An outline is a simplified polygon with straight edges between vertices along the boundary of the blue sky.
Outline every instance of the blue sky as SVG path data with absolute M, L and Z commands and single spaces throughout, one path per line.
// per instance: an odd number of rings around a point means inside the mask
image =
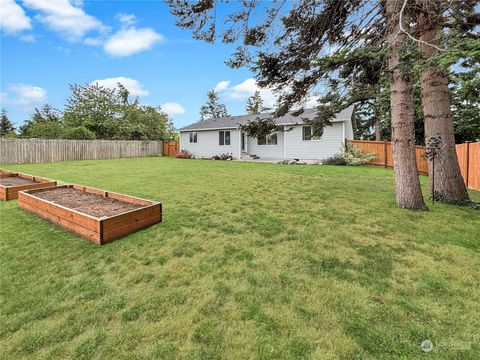
M 161 106 L 171 116 L 176 128 L 197 121 L 199 109 L 206 99 L 206 92 L 215 86 L 231 114 L 241 114 L 247 97 L 257 89 L 253 76 L 247 69 L 231 69 L 224 64 L 235 47 L 218 42 L 212 45 L 192 39 L 190 32 L 174 26 L 175 18 L 170 14 L 168 6 L 161 1 L 94 1 L 62 0 L 0 0 L 2 6 L 1 17 L 1 106 L 7 109 L 10 118 L 17 126 L 27 119 L 35 107 L 48 103 L 59 109 L 63 108 L 69 93 L 68 85 L 72 83 L 86 84 L 98 80 L 105 86 L 111 86 L 119 80 L 134 94 L 138 95 L 142 103 Z M 274 95 L 269 91 L 262 88 L 262 95 L 268 106 L 274 103 Z

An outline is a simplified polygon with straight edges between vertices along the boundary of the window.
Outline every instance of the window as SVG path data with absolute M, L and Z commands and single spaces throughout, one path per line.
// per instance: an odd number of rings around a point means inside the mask
M 277 133 L 273 133 L 265 136 L 258 137 L 257 140 L 257 144 L 260 145 L 277 145 Z
M 302 129 L 302 140 L 307 141 L 314 140 L 318 140 L 321 138 L 319 137 L 313 136 L 313 131 L 311 126 L 303 126 Z
M 267 135 L 266 139 L 267 141 L 267 145 L 277 145 L 277 133 L 273 133 L 268 135 Z
M 219 145 L 230 145 L 230 131 L 219 131 Z
M 189 139 L 190 143 L 197 143 L 197 132 L 190 132 L 189 135 Z

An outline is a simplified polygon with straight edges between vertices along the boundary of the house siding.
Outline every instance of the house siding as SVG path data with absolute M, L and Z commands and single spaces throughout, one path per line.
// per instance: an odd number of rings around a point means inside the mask
M 350 121 L 345 121 L 345 138 L 349 140 L 353 140 L 354 138 L 353 127 L 351 119 Z
M 330 126 L 325 127 L 323 136 L 318 140 L 306 141 L 302 140 L 302 125 L 291 126 L 291 130 L 284 132 L 281 131 L 277 132 L 277 145 L 257 145 L 257 139 L 248 137 L 247 149 L 246 153 L 252 155 L 256 155 L 262 158 L 284 159 L 284 154 L 286 159 L 316 160 L 322 160 L 332 156 L 341 150 L 344 140 L 344 136 L 347 139 L 353 139 L 353 132 L 351 120 L 343 122 L 335 122 Z M 197 143 L 189 143 L 189 131 L 181 131 L 180 136 L 180 148 L 187 150 L 199 157 L 211 157 L 225 153 L 231 153 L 236 160 L 241 156 L 240 151 L 240 131 L 237 129 L 226 129 L 231 131 L 231 145 L 219 146 L 219 130 L 209 130 L 197 131 Z
M 302 136 L 302 126 L 296 126 L 291 130 L 286 132 L 286 159 L 322 160 L 334 155 L 341 150 L 343 142 L 343 135 L 344 133 L 343 122 L 337 122 L 330 126 L 326 126 L 323 134 L 320 140 L 303 141 Z M 345 122 L 345 129 L 346 131 L 349 122 Z
M 231 136 L 230 145 L 219 145 L 219 130 L 199 131 L 197 133 L 197 143 L 189 143 L 189 131 L 183 132 L 180 133 L 180 149 L 187 150 L 196 156 L 203 157 L 212 157 L 216 155 L 227 153 L 231 153 L 234 158 L 239 158 L 240 142 L 240 135 L 239 130 L 233 129 L 225 129 L 226 131 L 230 131 Z

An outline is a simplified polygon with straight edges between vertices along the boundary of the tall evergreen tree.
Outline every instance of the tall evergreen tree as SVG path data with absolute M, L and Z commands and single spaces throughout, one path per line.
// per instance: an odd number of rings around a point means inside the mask
M 201 107 L 200 112 L 200 116 L 202 121 L 208 118 L 217 118 L 230 116 L 229 115 L 225 105 L 219 102 L 219 97 L 217 93 L 214 89 L 210 89 L 207 94 L 207 100 L 206 104 Z
M 395 175 L 396 197 L 397 204 L 401 207 L 418 210 L 427 210 L 423 199 L 416 162 L 414 126 L 414 109 L 413 92 L 412 63 L 401 53 L 409 46 L 407 35 L 398 30 L 403 26 L 409 26 L 409 17 L 405 16 L 398 21 L 394 20 L 400 12 L 402 4 L 397 0 L 386 0 L 385 7 L 385 16 L 388 22 L 388 35 L 391 51 L 388 62 L 388 69 L 390 73 L 391 114 L 393 161 Z
M 456 143 L 463 143 L 467 141 L 480 141 L 480 67 L 472 67 L 451 75 L 451 83 L 452 109 L 455 133 L 455 137 Z
M 270 109 L 263 106 L 263 99 L 261 98 L 260 91 L 256 90 L 254 94 L 247 99 L 247 103 L 246 104 L 245 109 L 248 114 L 252 114 L 252 115 L 261 113 L 266 111 Z
M 433 141 L 439 144 L 434 161 L 428 161 L 430 181 L 434 181 L 435 194 L 432 195 L 448 202 L 460 202 L 468 200 L 469 196 L 461 173 L 455 148 L 454 128 L 449 89 L 449 70 L 441 67 L 431 59 L 442 50 L 441 36 L 446 22 L 444 16 L 448 5 L 454 12 L 459 5 L 461 14 L 466 10 L 462 7 L 466 4 L 471 4 L 471 11 L 475 6 L 473 2 L 467 1 L 460 5 L 440 0 L 429 1 L 421 0 L 416 0 L 417 10 L 417 33 L 420 52 L 424 65 L 420 71 L 422 101 L 425 129 L 425 142 L 427 146 Z M 468 24 L 464 24 L 463 30 L 469 30 Z
M 7 111 L 6 111 L 3 107 L 1 111 L 0 128 L 0 136 L 6 136 L 15 132 L 15 128 L 11 122 L 8 117 Z

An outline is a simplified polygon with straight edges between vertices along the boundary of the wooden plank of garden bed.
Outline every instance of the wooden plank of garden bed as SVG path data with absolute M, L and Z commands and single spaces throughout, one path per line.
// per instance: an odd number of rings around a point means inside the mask
M 21 199 L 21 203 L 26 203 L 41 209 L 45 209 L 54 216 L 56 216 L 77 224 L 85 228 L 91 229 L 93 231 L 100 233 L 100 223 L 99 219 L 89 215 L 70 208 L 65 207 L 56 203 L 54 203 L 45 199 L 39 198 L 30 194 L 49 190 L 47 189 L 34 189 L 33 191 L 29 190 L 28 193 L 24 192 L 20 193 Z M 57 189 L 58 187 L 53 187 L 52 189 Z M 60 186 L 65 187 L 67 186 Z
M 106 217 L 102 219 L 102 228 L 104 232 L 110 231 L 120 226 L 126 222 L 133 222 L 138 221 L 145 218 L 153 216 L 161 216 L 161 203 L 150 203 L 149 206 L 133 210 L 120 214 L 110 217 Z
M 102 244 L 127 235 L 155 224 L 162 221 L 162 211 L 161 202 L 148 207 L 136 210 L 110 218 L 102 220 Z
M 101 237 L 99 233 L 91 229 L 86 228 L 73 221 L 56 215 L 51 212 L 49 206 L 41 209 L 30 204 L 23 202 L 18 205 L 23 209 L 33 213 L 38 216 L 53 223 L 70 232 L 72 232 L 83 237 L 96 244 L 100 244 L 100 239 Z
M 4 174 L 0 175 L 0 178 L 16 177 L 25 179 L 29 179 L 35 182 L 35 183 L 14 186 L 5 186 L 0 184 L 0 188 L 5 190 L 0 194 L 0 200 L 4 200 L 6 201 L 13 200 L 18 198 L 18 192 L 21 191 L 26 190 L 43 188 L 56 186 L 57 182 L 46 178 L 36 177 L 32 175 L 21 173 L 11 173 L 9 174 Z

